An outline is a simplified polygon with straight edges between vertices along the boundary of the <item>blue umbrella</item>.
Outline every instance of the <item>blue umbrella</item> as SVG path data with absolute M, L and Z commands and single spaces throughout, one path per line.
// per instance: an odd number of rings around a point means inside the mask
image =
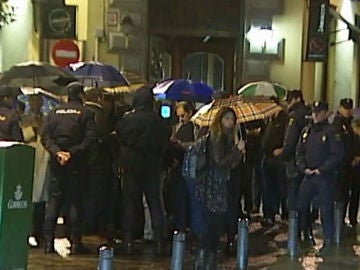
M 130 85 L 127 79 L 113 66 L 97 62 L 92 61 L 88 62 L 80 62 L 71 64 L 63 69 L 67 71 L 76 77 L 84 86 L 91 87 L 107 87 L 128 86 Z
M 193 82 L 189 80 L 179 79 L 177 80 L 166 80 L 161 82 L 154 87 L 153 90 L 154 95 L 159 99 L 164 99 L 176 101 L 189 101 L 207 103 L 212 100 L 213 89 L 205 83 L 199 82 Z
M 42 95 L 43 102 L 42 109 L 41 107 L 41 112 L 45 115 L 46 115 L 60 103 L 54 100 L 43 96 Z M 16 98 L 20 101 L 25 104 L 25 113 L 29 113 L 28 112 L 30 108 L 29 103 L 28 99 L 29 101 L 28 95 L 20 95 Z

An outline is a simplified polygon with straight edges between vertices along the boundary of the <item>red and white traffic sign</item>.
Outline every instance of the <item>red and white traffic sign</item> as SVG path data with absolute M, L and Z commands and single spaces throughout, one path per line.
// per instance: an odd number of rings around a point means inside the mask
M 76 43 L 71 40 L 67 40 L 63 39 L 56 42 L 53 46 L 51 52 L 52 58 L 56 65 L 63 68 L 64 67 L 68 66 L 69 64 L 74 63 L 79 61 L 80 53 L 79 48 Z

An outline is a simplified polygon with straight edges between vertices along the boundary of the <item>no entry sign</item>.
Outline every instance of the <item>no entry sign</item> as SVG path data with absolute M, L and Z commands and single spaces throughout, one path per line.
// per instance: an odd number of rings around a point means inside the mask
M 56 65 L 63 68 L 64 67 L 68 66 L 69 64 L 74 63 L 79 61 L 80 53 L 79 49 L 76 43 L 75 43 L 71 40 L 58 40 L 53 46 L 51 51 L 52 57 L 52 58 Z

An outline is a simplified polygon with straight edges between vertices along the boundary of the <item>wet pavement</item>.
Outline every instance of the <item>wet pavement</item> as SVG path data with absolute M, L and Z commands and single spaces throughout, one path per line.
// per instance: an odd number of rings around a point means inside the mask
M 272 269 L 279 270 L 286 269 L 333 270 L 360 269 L 360 227 L 357 234 L 351 234 L 347 232 L 342 245 L 336 249 L 334 255 L 324 258 L 316 257 L 315 252 L 322 244 L 321 227 L 318 223 L 315 226 L 316 248 L 300 255 L 297 259 L 293 260 L 289 259 L 286 248 L 287 244 L 287 225 L 278 221 L 272 228 L 264 228 L 256 218 L 250 223 L 249 250 L 249 265 L 248 269 Z M 31 249 L 29 254 L 28 267 L 29 270 L 62 269 L 78 269 L 82 270 L 97 269 L 98 262 L 97 253 L 97 248 L 103 243 L 103 239 L 95 236 L 83 238 L 86 245 L 91 248 L 91 254 L 85 256 L 75 255 L 64 258 L 57 255 L 45 255 L 41 249 Z M 136 256 L 127 256 L 121 255 L 121 250 L 117 250 L 114 261 L 115 270 L 155 269 L 159 270 L 166 269 L 170 269 L 170 256 L 160 257 L 153 255 L 153 247 L 151 243 L 145 242 L 143 243 L 137 243 Z M 219 270 L 232 269 L 236 269 L 236 262 L 235 258 L 228 258 L 220 253 L 220 262 Z M 184 269 L 191 269 L 191 264 L 192 256 L 188 250 Z

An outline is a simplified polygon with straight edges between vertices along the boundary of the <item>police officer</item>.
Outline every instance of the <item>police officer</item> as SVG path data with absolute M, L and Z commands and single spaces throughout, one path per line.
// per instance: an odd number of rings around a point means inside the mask
M 339 173 L 337 178 L 335 200 L 343 204 L 343 218 L 345 219 L 347 207 L 349 202 L 350 195 L 351 175 L 352 168 L 351 164 L 352 160 L 352 143 L 354 135 L 351 124 L 352 118 L 353 100 L 349 98 L 345 98 L 340 100 L 340 105 L 338 111 L 337 111 L 333 120 L 333 124 L 336 132 L 340 133 L 342 140 L 344 144 L 344 155 Z
M 19 117 L 15 111 L 11 109 L 12 103 L 13 105 L 13 100 L 11 88 L 3 85 L 0 89 L 0 140 L 5 141 L 23 141 L 23 137 L 20 126 L 20 121 Z
M 299 191 L 299 199 L 298 203 L 300 220 L 300 228 L 304 231 L 309 227 L 310 219 L 308 210 L 313 199 L 317 195 L 319 196 L 323 230 L 325 239 L 323 246 L 317 254 L 323 256 L 329 254 L 333 248 L 334 225 L 334 197 L 335 175 L 340 166 L 344 151 L 340 136 L 327 121 L 328 104 L 325 102 L 316 102 L 313 104 L 312 123 L 303 129 L 296 150 L 296 164 L 301 172 L 303 172 L 305 176 Z
M 51 156 L 50 165 L 50 171 L 51 177 L 49 186 L 50 192 L 50 196 L 47 205 L 44 223 L 45 253 L 54 253 L 54 233 L 57 219 L 60 209 L 64 211 L 67 230 L 70 235 L 71 245 L 71 253 L 74 254 L 87 252 L 81 242 L 81 212 L 82 194 L 86 186 L 84 173 L 86 168 L 87 156 L 87 151 L 89 147 L 95 140 L 95 127 L 93 114 L 82 104 L 83 92 L 83 86 L 76 82 L 70 84 L 67 89 L 68 93 L 68 102 L 60 105 L 55 109 L 49 113 L 43 125 L 43 131 L 42 142 L 44 146 L 49 152 Z
M 307 124 L 308 120 L 305 118 L 309 113 L 303 99 L 303 95 L 301 90 L 297 90 L 288 91 L 287 99 L 288 109 L 288 120 L 286 125 L 285 130 L 284 140 L 282 148 L 276 149 L 274 151 L 274 156 L 277 156 L 286 163 L 286 173 L 288 181 L 288 210 L 296 210 L 296 203 L 297 195 L 303 176 L 296 168 L 295 159 L 296 146 L 300 136 L 300 134 L 303 129 Z
M 287 219 L 286 199 L 287 195 L 286 188 L 286 182 L 285 167 L 282 161 L 278 157 L 274 156 L 274 150 L 279 148 L 283 145 L 284 131 L 287 119 L 287 112 L 282 111 L 270 118 L 262 140 L 262 147 L 264 152 L 263 165 L 264 184 L 263 203 L 264 220 L 262 222 L 262 226 L 273 226 L 275 221 L 275 216 L 279 209 L 279 205 L 281 204 L 282 219 Z

